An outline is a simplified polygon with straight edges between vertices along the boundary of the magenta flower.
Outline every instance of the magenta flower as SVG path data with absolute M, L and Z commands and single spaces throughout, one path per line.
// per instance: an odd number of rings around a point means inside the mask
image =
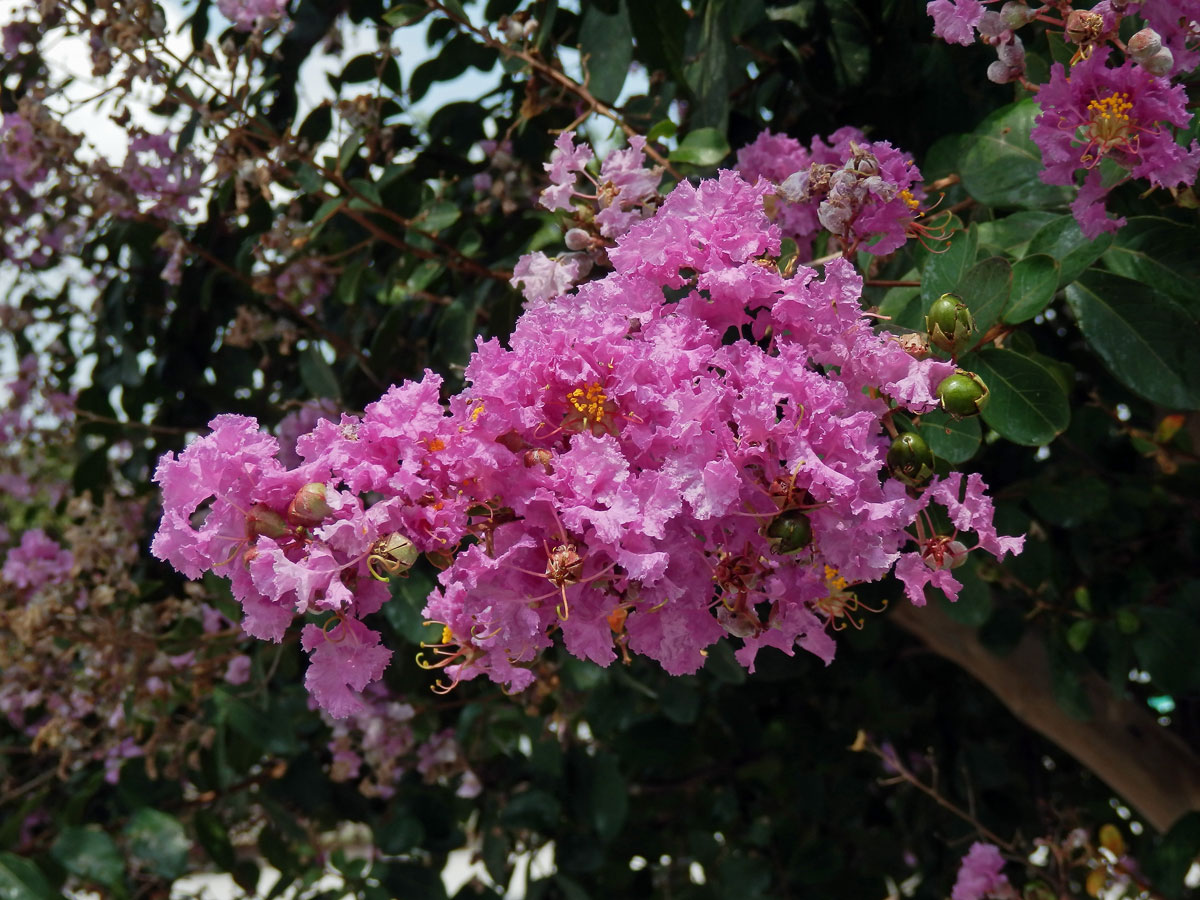
M 266 27 L 278 23 L 287 12 L 288 0 L 217 0 L 217 6 L 222 15 L 234 23 L 235 28 L 240 31 L 250 31 L 257 27 Z
M 947 42 L 967 46 L 975 42 L 975 30 L 984 14 L 984 7 L 980 0 L 932 0 L 926 4 L 927 13 L 934 18 L 934 34 Z
M 23 534 L 19 545 L 8 552 L 0 576 L 6 581 L 21 589 L 35 589 L 45 584 L 60 583 L 69 579 L 73 562 L 72 554 L 46 535 L 42 529 L 30 529 Z
M 997 900 L 1016 896 L 1012 888 L 1002 870 L 1004 861 L 997 847 L 989 843 L 974 842 L 963 860 L 951 896 L 952 900 L 984 900 L 989 897 Z
M 1184 88 L 1129 61 L 1118 67 L 1106 66 L 1109 50 L 1102 47 L 1072 68 L 1069 76 L 1060 63 L 1052 66 L 1051 77 L 1036 97 L 1041 110 L 1031 136 L 1041 150 L 1045 166 L 1040 178 L 1050 184 L 1074 185 L 1077 171 L 1085 170 L 1084 188 L 1072 209 L 1086 237 L 1095 238 L 1101 231 L 1115 231 L 1124 221 L 1106 218 L 1103 202 L 1107 191 L 1102 187 L 1097 166 L 1104 157 L 1129 170 L 1132 177 L 1148 179 L 1153 186 L 1166 188 L 1192 184 L 1200 167 L 1200 146 L 1194 141 L 1187 149 L 1176 143 L 1171 127 L 1186 128 L 1191 120 Z

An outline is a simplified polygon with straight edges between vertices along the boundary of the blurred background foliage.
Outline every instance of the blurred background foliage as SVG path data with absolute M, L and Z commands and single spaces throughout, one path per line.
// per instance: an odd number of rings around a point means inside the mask
M 145 216 L 102 223 L 79 257 L 98 284 L 91 309 L 47 273 L 18 280 L 7 303 L 72 340 L 35 341 L 36 329 L 8 333 L 18 353 L 41 352 L 51 385 L 79 388 L 73 429 L 40 458 L 71 486 L 56 496 L 3 500 L 10 528 L 103 530 L 95 511 L 69 508 L 72 495 L 142 500 L 110 543 L 136 544 L 112 603 L 84 610 L 104 627 L 48 621 L 34 637 L 6 618 L 4 678 L 39 652 L 49 659 L 75 642 L 121 641 L 122 731 L 142 749 L 105 780 L 107 720 L 61 739 L 0 725 L 0 895 L 21 900 L 87 887 L 111 897 L 164 897 L 185 873 L 221 871 L 252 892 L 267 865 L 282 873 L 272 895 L 443 898 L 448 854 L 467 846 L 481 869 L 455 896 L 499 897 L 530 855 L 551 846 L 523 895 L 532 898 L 947 897 L 960 857 L 984 827 L 1020 859 L 1042 838 L 1066 864 L 1035 868 L 1025 896 L 1087 896 L 1103 824 L 1115 825 L 1159 895 L 1179 898 L 1200 839 L 1198 773 L 1178 771 L 1183 816 L 1155 823 L 1061 747 L 1020 722 L 985 687 L 882 614 L 842 634 L 835 664 L 765 653 L 748 676 L 720 644 L 699 676 L 672 679 L 643 659 L 603 670 L 555 652 L 542 660 L 538 687 L 514 698 L 474 681 L 439 699 L 413 659 L 433 570 L 417 567 L 373 623 L 397 651 L 386 686 L 413 706 L 416 743 L 452 728 L 464 758 L 444 772 L 408 770 L 391 796 L 368 796 L 354 779 L 335 781 L 330 726 L 308 707 L 298 643 L 249 646 L 233 628 L 201 632 L 200 603 L 238 617 L 222 582 L 189 587 L 144 550 L 158 515 L 149 479 L 156 461 L 223 411 L 254 415 L 268 428 L 313 399 L 333 410 L 360 410 L 390 384 L 435 369 L 456 389 L 477 335 L 505 337 L 521 308 L 508 279 L 520 253 L 562 243 L 555 217 L 534 207 L 556 131 L 581 124 L 602 144 L 646 133 L 680 178 L 707 175 L 766 127 L 807 140 L 849 124 L 913 153 L 928 179 L 940 179 L 961 228 L 940 256 L 913 245 L 886 259 L 859 258 L 893 327 L 919 328 L 929 301 L 952 288 L 1011 327 L 1002 344 L 970 355 L 991 386 L 1018 384 L 981 423 L 922 422 L 935 453 L 984 476 L 996 496 L 1002 533 L 1028 533 L 1025 554 L 1001 567 L 972 559 L 958 604 L 935 601 L 921 615 L 953 619 L 1000 659 L 1031 633 L 1043 648 L 1060 717 L 1087 726 L 1090 677 L 1188 751 L 1200 745 L 1200 541 L 1197 508 L 1196 215 L 1126 191 L 1114 205 L 1136 218 L 1113 239 L 1082 241 L 1059 190 L 1042 186 L 1018 130 L 1031 114 L 1022 89 L 986 81 L 987 52 L 935 42 L 922 3 L 881 0 L 431 1 L 297 0 L 289 28 L 257 47 L 204 0 L 185 6 L 194 55 L 167 68 L 198 67 L 208 42 L 241 61 L 238 92 L 183 78 L 163 85 L 155 112 L 178 124 L 182 142 L 221 151 L 203 209 L 181 224 Z M 337 49 L 351 31 L 367 45 L 327 79 L 330 100 L 305 100 L 301 65 Z M 6 109 L 36 80 L 37 60 L 7 58 L 1 71 Z M 167 232 L 186 243 L 184 278 L 174 287 L 162 279 Z M 468 69 L 492 78 L 484 96 L 438 101 Z M 240 652 L 252 658 L 248 682 L 222 684 L 218 670 Z M 537 19 L 530 39 L 510 40 L 495 26 L 504 17 Z M 393 50 L 417 41 L 429 51 L 406 79 Z M 1050 40 L 1029 48 L 1032 69 L 1051 63 Z M 206 664 L 163 669 L 161 659 L 190 653 Z M 1092 850 L 1063 850 L 1075 828 L 1085 829 Z M 483 787 L 476 797 L 459 796 L 467 767 Z M 897 585 L 883 585 L 863 600 L 899 599 Z M 333 870 L 344 883 L 335 889 L 317 880 Z M 75 2 L 66 17 L 106 6 Z

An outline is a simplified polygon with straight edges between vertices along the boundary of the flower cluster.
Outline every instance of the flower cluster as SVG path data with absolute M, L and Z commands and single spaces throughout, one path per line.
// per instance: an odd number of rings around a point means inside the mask
M 444 672 L 441 690 L 482 675 L 517 691 L 535 682 L 534 661 L 559 635 L 569 653 L 605 665 L 632 652 L 649 656 L 675 675 L 700 669 L 709 646 L 729 635 L 742 641 L 737 656 L 750 669 L 760 648 L 803 648 L 828 661 L 834 654 L 833 632 L 862 621 L 853 586 L 895 573 L 918 605 L 928 583 L 955 597 L 959 586 L 950 571 L 968 552 L 960 537 L 997 556 L 1020 550 L 1021 540 L 996 535 L 991 508 L 979 476 L 935 478 L 924 491 L 885 475 L 891 411 L 928 412 L 952 364 L 910 356 L 896 340 L 873 330 L 861 304 L 862 280 L 848 261 L 780 271 L 780 230 L 764 212 L 769 182 L 750 183 L 729 171 L 697 185 L 680 182 L 653 216 L 637 218 L 606 252 L 614 270 L 552 300 L 531 300 L 507 344 L 481 340 L 466 369 L 466 388 L 443 404 L 437 375 L 395 386 L 361 415 L 321 421 L 294 446 L 302 462 L 289 468 L 279 461 L 280 444 L 245 416 L 219 415 L 209 434 L 161 460 L 155 478 L 163 489 L 164 515 L 151 549 L 191 578 L 211 570 L 229 578 L 249 635 L 278 641 L 297 614 L 316 614 L 301 635 L 312 662 L 305 682 L 321 707 L 337 718 L 362 712 L 362 691 L 380 676 L 392 653 L 363 621 L 390 597 L 384 579 L 404 574 L 422 555 L 443 570 L 424 613 L 441 630 L 420 661 Z M 564 140 L 550 172 L 566 199 L 588 153 Z M 956 531 L 942 536 L 924 527 L 930 502 L 944 507 Z M 622 182 L 609 171 L 617 196 L 645 196 L 649 177 Z
M 913 160 L 884 141 L 870 143 L 858 129 L 846 127 L 830 136 L 828 143 L 817 136 L 808 150 L 793 138 L 766 132 L 738 152 L 738 169 L 747 179 L 762 177 L 780 186 L 773 213 L 784 234 L 796 240 L 803 260 L 811 257 L 812 240 L 822 228 L 838 240 L 847 257 L 861 247 L 881 256 L 900 247 L 913 234 L 921 234 L 925 230 L 914 221 L 924 214 L 920 206 L 924 197 L 920 173 Z
M 1003 873 L 1004 861 L 997 846 L 989 843 L 975 842 L 971 846 L 967 854 L 962 860 L 959 872 L 951 894 L 952 900 L 1005 900 L 1018 896 Z
M 1152 187 L 1168 189 L 1174 194 L 1194 183 L 1200 166 L 1200 143 L 1194 141 L 1186 148 L 1176 142 L 1175 129 L 1186 129 L 1191 121 L 1184 84 L 1173 82 L 1200 62 L 1200 6 L 1190 0 L 1149 0 L 1135 5 L 1102 0 L 1089 9 L 1073 9 L 1067 4 L 1056 4 L 1061 21 L 1047 14 L 1048 8 L 1032 9 L 1019 0 L 1009 0 L 998 10 L 986 8 L 993 0 L 929 0 L 927 10 L 934 20 L 934 34 L 951 43 L 970 45 L 977 40 L 995 47 L 999 58 L 988 68 L 988 77 L 999 84 L 1018 80 L 1036 95 L 1040 112 L 1031 136 L 1041 150 L 1045 166 L 1040 176 L 1046 183 L 1080 187 L 1070 207 L 1085 236 L 1092 240 L 1103 232 L 1114 232 L 1125 223 L 1124 218 L 1109 218 L 1104 201 L 1114 186 L 1131 178 L 1146 179 Z M 1054 62 L 1048 82 L 1039 86 L 1025 80 L 1025 51 L 1014 31 L 1036 20 L 1061 28 L 1064 38 L 1077 47 L 1069 67 Z M 1121 42 L 1122 20 L 1135 15 L 1148 25 Z M 1115 162 L 1119 175 L 1101 172 L 1101 161 Z M 1114 47 L 1125 57 L 1114 61 Z
M 552 185 L 541 192 L 539 203 L 550 211 L 565 210 L 572 213 L 572 220 L 565 234 L 565 242 L 568 252 L 553 258 L 539 251 L 523 255 L 514 269 L 512 285 L 521 288 L 528 302 L 536 302 L 559 296 L 586 277 L 597 262 L 604 263 L 606 247 L 655 210 L 662 199 L 658 191 L 662 169 L 646 166 L 644 136 L 632 136 L 626 149 L 610 151 L 594 177 L 586 168 L 595 156 L 587 144 L 575 145 L 573 132 L 563 132 L 556 141 L 551 160 L 544 165 Z M 581 179 L 585 184 L 585 191 L 579 191 Z
M 330 729 L 331 779 L 337 783 L 358 779 L 358 789 L 364 796 L 387 798 L 393 796 L 404 774 L 413 769 L 428 783 L 444 783 L 458 779 L 457 795 L 464 797 L 475 797 L 481 789 L 479 779 L 469 767 L 462 749 L 452 729 L 437 731 L 424 740 L 419 739 L 412 726 L 416 711 L 412 705 L 395 697 L 379 682 L 369 685 L 363 694 L 361 711 L 337 720 L 325 712 L 321 713 Z

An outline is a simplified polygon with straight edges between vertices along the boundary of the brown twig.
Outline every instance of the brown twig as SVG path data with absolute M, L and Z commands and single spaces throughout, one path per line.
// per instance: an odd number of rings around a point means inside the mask
M 510 45 L 496 39 L 486 30 L 473 25 L 448 9 L 440 0 L 425 0 L 431 8 L 442 13 L 459 27 L 470 32 L 487 46 L 510 57 L 521 60 L 541 77 L 558 85 L 579 98 L 588 109 L 608 119 L 620 128 L 628 138 L 640 133 L 627 123 L 617 110 L 596 98 L 585 85 L 580 83 L 528 50 Z M 648 143 L 644 148 L 647 155 L 678 180 L 683 180 L 682 174 L 671 165 L 670 160 Z

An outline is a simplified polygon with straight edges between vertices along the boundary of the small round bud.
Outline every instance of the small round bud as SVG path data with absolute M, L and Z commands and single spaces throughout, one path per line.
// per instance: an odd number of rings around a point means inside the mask
M 891 475 L 906 484 L 915 486 L 924 483 L 933 475 L 934 458 L 932 452 L 922 437 L 914 432 L 907 432 L 899 435 L 893 442 L 887 453 L 886 462 Z
M 584 230 L 580 228 L 571 228 L 566 233 L 564 237 L 564 241 L 568 249 L 572 251 L 580 251 L 584 250 L 590 246 L 592 242 L 591 236 Z
M 324 483 L 315 482 L 304 485 L 296 494 L 289 505 L 287 512 L 287 520 L 292 524 L 311 528 L 320 524 L 332 511 L 326 500 L 326 487 Z
M 265 536 L 272 538 L 283 538 L 290 530 L 283 516 L 263 504 L 257 504 L 252 506 L 247 516 L 247 533 L 249 537 L 254 538 Z
M 1000 15 L 1008 27 L 1012 29 L 1018 28 L 1033 20 L 1036 15 L 1036 11 L 1031 9 L 1024 3 L 1017 0 L 1011 0 L 1004 4 L 1000 11 Z
M 766 528 L 763 534 L 769 539 L 773 551 L 782 555 L 795 554 L 811 543 L 813 533 L 811 523 L 805 514 L 797 510 L 787 510 L 776 516 Z
M 1138 60 L 1138 64 L 1151 74 L 1157 76 L 1164 76 L 1169 74 L 1174 67 L 1173 55 L 1170 49 L 1163 47 L 1154 54 L 1147 58 Z
M 968 346 L 975 332 L 975 325 L 972 314 L 959 296 L 951 293 L 945 293 L 932 304 L 926 316 L 926 328 L 932 344 L 953 355 L 960 353 Z
M 937 389 L 938 398 L 944 410 L 955 418 L 965 418 L 979 414 L 986 404 L 989 394 L 986 384 L 977 375 L 960 369 L 942 381 Z
M 1134 59 L 1139 61 L 1149 58 L 1162 49 L 1161 37 L 1154 29 L 1147 27 L 1134 34 L 1128 41 L 1126 45 L 1128 52 Z

